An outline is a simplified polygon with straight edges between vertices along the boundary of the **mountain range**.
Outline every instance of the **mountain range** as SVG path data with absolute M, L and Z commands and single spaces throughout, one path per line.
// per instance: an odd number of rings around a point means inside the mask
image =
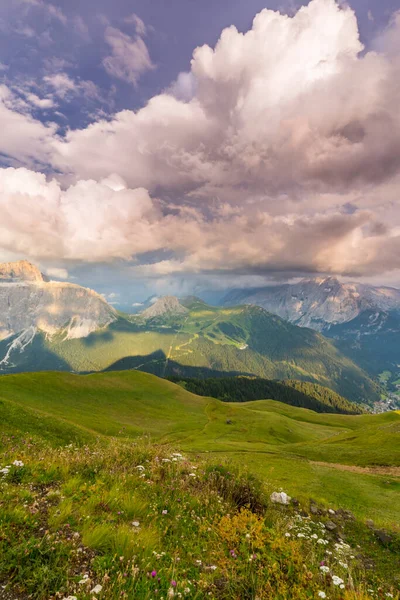
M 24 371 L 57 370 L 80 372 L 133 369 L 146 371 L 160 376 L 211 377 L 250 375 L 271 379 L 309 381 L 328 387 L 348 399 L 362 403 L 371 403 L 379 399 L 379 389 L 364 370 L 338 350 L 334 344 L 319 333 L 310 329 L 296 326 L 256 306 L 212 307 L 194 297 L 179 300 L 174 297 L 165 297 L 157 300 L 139 315 L 119 314 L 97 293 L 73 284 L 48 281 L 30 263 L 2 265 L 3 280 L 0 284 L 0 319 L 3 339 L 0 343 L 0 369 L 5 373 Z
M 342 283 L 335 277 L 304 279 L 298 283 L 269 286 L 261 288 L 232 290 L 222 300 L 222 305 L 249 304 L 260 306 L 290 322 L 302 327 L 309 327 L 326 334 L 336 326 L 341 326 L 352 321 L 367 311 L 371 312 L 386 313 L 400 310 L 400 290 L 387 287 L 375 287 L 357 283 Z M 371 321 L 371 329 L 378 324 Z
M 337 278 L 329 277 L 303 280 L 295 284 L 287 284 L 251 289 L 238 289 L 230 291 L 220 302 L 224 307 L 241 303 L 260 306 L 298 326 L 311 328 L 332 339 L 339 350 L 364 369 L 374 378 L 378 377 L 398 404 L 400 395 L 400 290 L 388 287 L 376 287 L 358 283 L 342 283 Z

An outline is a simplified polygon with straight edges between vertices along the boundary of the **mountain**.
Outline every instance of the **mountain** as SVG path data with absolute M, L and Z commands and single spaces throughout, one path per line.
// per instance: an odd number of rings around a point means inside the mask
M 186 314 L 189 312 L 188 309 L 183 306 L 176 297 L 172 296 L 165 296 L 157 299 L 150 307 L 146 309 L 141 312 L 142 317 L 149 319 L 162 316 L 169 315 L 177 315 Z
M 293 379 L 313 382 L 328 387 L 348 399 L 362 403 L 371 403 L 379 399 L 378 388 L 365 372 L 338 351 L 330 341 L 314 331 L 297 327 L 258 307 L 244 306 L 228 308 L 212 307 L 196 299 L 182 300 L 187 305 L 181 309 L 177 299 L 167 299 L 149 317 L 147 312 L 137 315 L 124 315 L 120 313 L 111 322 L 86 336 L 67 336 L 65 328 L 50 335 L 38 330 L 30 344 L 22 343 L 19 348 L 12 348 L 13 340 L 4 340 L 0 345 L 0 353 L 11 355 L 2 365 L 5 372 L 31 371 L 52 369 L 82 372 L 135 369 L 149 372 L 160 376 L 209 377 L 252 375 L 268 379 Z
M 69 283 L 49 281 L 42 275 L 38 269 L 26 261 L 0 265 L 0 349 L 4 350 L 0 358 L 0 369 L 3 370 L 13 364 L 14 356 L 22 352 L 31 345 L 38 334 L 51 337 L 57 334 L 62 336 L 66 340 L 84 337 L 97 330 L 108 325 L 116 319 L 116 313 L 99 294 L 91 290 Z
M 334 326 L 351 322 L 365 311 L 386 312 L 400 310 L 400 290 L 387 287 L 375 287 L 357 283 L 342 283 L 334 277 L 306 279 L 294 284 L 288 284 L 243 290 L 233 290 L 224 297 L 221 304 L 225 306 L 233 305 L 240 303 L 257 305 L 301 327 L 309 327 L 326 334 Z
M 161 376 L 212 377 L 239 375 L 250 375 L 268 379 L 289 379 L 309 381 L 328 387 L 348 399 L 362 403 L 372 403 L 379 399 L 378 389 L 365 372 L 337 350 L 333 344 L 317 332 L 295 326 L 260 308 L 245 305 L 227 308 L 209 306 L 195 296 L 180 300 L 171 296 L 157 299 L 139 315 L 125 315 L 117 312 L 99 295 L 91 290 L 69 283 L 47 281 L 34 266 L 25 262 L 1 266 L 4 280 L 0 282 L 0 369 L 3 373 L 53 369 L 80 372 L 133 369 L 144 370 Z
M 30 282 L 39 282 L 50 281 L 37 267 L 25 260 L 20 261 L 0 264 L 0 282 L 3 283 L 7 282 L 9 283 L 21 281 Z

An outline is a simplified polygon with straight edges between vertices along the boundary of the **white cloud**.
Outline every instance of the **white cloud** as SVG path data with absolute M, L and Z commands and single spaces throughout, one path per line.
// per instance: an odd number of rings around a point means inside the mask
M 0 153 L 4 155 L 13 164 L 22 164 L 49 163 L 52 149 L 52 144 L 55 138 L 55 126 L 51 125 L 47 126 L 38 121 L 33 119 L 30 115 L 25 112 L 26 104 L 14 95 L 8 87 L 4 85 L 0 85 L 0 128 L 1 132 L 0 141 Z
M 52 267 L 46 269 L 46 273 L 49 277 L 53 277 L 60 280 L 67 280 L 69 276 L 68 271 L 64 268 L 60 268 Z
M 77 93 L 77 84 L 65 72 L 64 72 L 47 75 L 43 77 L 43 81 L 51 87 L 54 91 L 55 95 L 63 99 L 67 96 L 68 93 Z
M 147 29 L 145 23 L 137 14 L 133 13 L 132 14 L 124 19 L 125 22 L 129 24 L 133 24 L 136 30 L 136 32 L 139 36 L 143 37 L 147 34 Z
M 50 98 L 39 98 L 36 94 L 30 93 L 28 93 L 26 97 L 27 101 L 29 102 L 36 107 L 44 110 L 52 108 L 55 106 L 54 101 Z
M 175 274 L 218 272 L 261 275 L 267 272 L 334 272 L 350 275 L 365 275 L 398 269 L 400 244 L 399 220 L 400 166 L 400 34 L 400 18 L 396 17 L 377 42 L 376 51 L 363 53 L 354 11 L 331 0 L 313 0 L 291 18 L 266 9 L 256 16 L 251 30 L 244 34 L 231 27 L 223 31 L 215 49 L 205 45 L 194 52 L 190 73 L 181 73 L 175 83 L 137 112 L 125 110 L 80 130 L 69 130 L 63 140 L 51 138 L 52 165 L 76 183 L 65 190 L 29 171 L 1 172 L 3 190 L 0 195 L 0 250 L 24 252 L 39 258 L 97 261 L 138 257 L 137 276 L 168 277 Z M 136 84 L 141 74 L 153 66 L 141 36 L 132 38 L 109 26 L 106 31 L 112 51 L 104 66 L 115 76 Z M 78 82 L 67 79 L 63 88 L 63 72 L 58 80 L 46 81 L 52 88 L 74 94 Z M 30 126 L 44 135 L 43 148 L 49 148 L 48 130 L 31 119 Z M 140 254 L 160 252 L 150 265 L 140 264 Z M 27 119 L 22 106 L 18 118 Z M 22 147 L 22 132 L 17 147 Z M 6 146 L 13 142 L 11 134 Z
M 152 62 L 146 45 L 141 36 L 139 35 L 134 38 L 127 35 L 118 29 L 110 26 L 106 28 L 105 39 L 111 50 L 111 54 L 103 59 L 103 66 L 109 75 L 125 81 L 134 85 L 137 84 L 142 74 L 155 68 Z

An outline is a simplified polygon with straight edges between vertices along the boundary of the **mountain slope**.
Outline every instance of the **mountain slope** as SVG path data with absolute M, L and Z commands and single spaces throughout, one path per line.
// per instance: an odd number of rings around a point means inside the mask
M 400 309 L 400 290 L 384 287 L 375 287 L 357 283 L 342 283 L 333 277 L 302 280 L 296 284 L 287 284 L 247 290 L 232 290 L 222 301 L 222 305 L 230 305 L 239 303 L 252 304 L 259 306 L 293 323 L 303 327 L 309 327 L 325 333 L 333 326 L 349 322 L 357 317 L 366 310 L 387 311 Z
M 294 326 L 260 308 L 244 306 L 226 309 L 212 307 L 202 304 L 191 304 L 188 313 L 177 315 L 168 314 L 145 320 L 142 316 L 121 318 L 105 329 L 82 339 L 66 340 L 58 336 L 43 341 L 49 352 L 59 357 L 74 371 L 113 370 L 138 369 L 162 376 L 174 375 L 200 377 L 246 374 L 271 379 L 300 379 L 317 383 L 331 388 L 345 397 L 360 402 L 370 402 L 378 397 L 378 388 L 361 369 L 341 354 L 330 342 L 314 331 Z
M 91 290 L 67 283 L 45 282 L 39 271 L 27 262 L 2 268 L 7 281 L 0 282 L 0 330 L 4 331 L 0 345 L 0 371 L 4 373 L 54 369 L 86 372 L 106 370 L 139 369 L 162 376 L 175 375 L 202 377 L 245 374 L 270 379 L 291 379 L 311 381 L 330 388 L 346 398 L 362 403 L 371 403 L 378 398 L 378 388 L 361 369 L 339 352 L 330 342 L 314 331 L 297 327 L 260 308 L 248 306 L 225 308 L 210 307 L 195 297 L 180 301 L 173 297 L 160 298 L 139 315 L 119 315 L 103 298 Z

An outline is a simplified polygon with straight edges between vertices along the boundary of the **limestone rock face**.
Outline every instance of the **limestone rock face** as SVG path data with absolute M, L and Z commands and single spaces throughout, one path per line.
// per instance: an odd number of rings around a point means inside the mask
M 0 264 L 0 282 L 11 282 L 22 281 L 39 282 L 48 281 L 48 278 L 45 277 L 36 266 L 25 260 L 20 261 Z
M 0 340 L 13 335 L 29 331 L 31 336 L 37 331 L 41 331 L 49 335 L 60 333 L 67 339 L 85 337 L 94 331 L 107 325 L 116 319 L 116 312 L 101 296 L 92 290 L 70 283 L 46 281 L 38 269 L 25 260 L 18 263 L 12 263 L 0 264 Z
M 258 289 L 240 290 L 234 290 L 224 299 L 223 304 L 230 305 L 241 303 L 257 305 L 299 326 L 306 327 L 325 332 L 332 326 L 350 322 L 366 310 L 379 311 L 400 310 L 400 290 L 386 287 L 375 287 L 357 283 L 343 283 L 333 277 L 302 280 L 298 283 L 273 286 Z

